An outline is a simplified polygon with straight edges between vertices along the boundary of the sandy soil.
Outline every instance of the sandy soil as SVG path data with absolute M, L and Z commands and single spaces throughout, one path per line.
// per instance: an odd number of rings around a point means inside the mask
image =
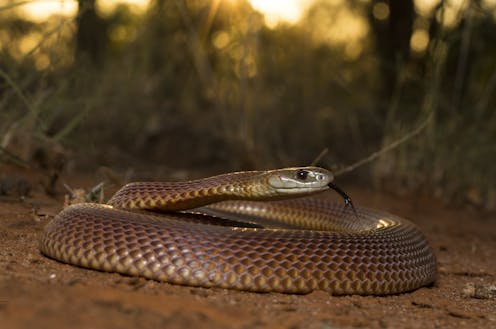
M 15 175 L 30 182 L 32 186 L 30 196 L 21 203 L 17 195 L 22 188 L 11 187 L 3 193 L 11 194 L 0 198 L 0 328 L 250 328 L 491 328 L 496 328 L 496 301 L 493 289 L 496 282 L 496 219 L 494 215 L 443 205 L 436 201 L 425 199 L 400 198 L 380 195 L 364 188 L 344 187 L 357 204 L 383 209 L 408 218 L 417 223 L 429 238 L 438 258 L 440 275 L 435 285 L 404 294 L 385 297 L 335 296 L 319 291 L 306 295 L 262 294 L 181 286 L 78 268 L 45 258 L 38 251 L 38 236 L 50 218 L 60 210 L 63 204 L 63 197 L 51 198 L 43 193 L 37 182 L 39 177 L 22 173 L 10 173 L 3 168 L 3 178 Z M 97 179 L 71 176 L 62 179 L 72 186 L 88 188 L 98 183 Z

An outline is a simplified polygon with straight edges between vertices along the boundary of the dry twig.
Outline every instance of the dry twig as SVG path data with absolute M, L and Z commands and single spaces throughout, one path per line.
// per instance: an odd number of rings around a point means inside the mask
M 383 154 L 392 150 L 396 148 L 409 140 L 420 133 L 427 125 L 430 121 L 432 117 L 432 112 L 424 122 L 423 122 L 417 127 L 400 138 L 385 146 L 379 150 L 374 152 L 368 156 L 358 161 L 335 172 L 335 177 L 352 171 L 359 167 L 371 162 Z

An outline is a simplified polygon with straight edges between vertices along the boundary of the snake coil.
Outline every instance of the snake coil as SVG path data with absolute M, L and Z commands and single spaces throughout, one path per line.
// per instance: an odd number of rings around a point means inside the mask
M 107 205 L 79 204 L 65 208 L 45 227 L 40 240 L 40 251 L 47 256 L 66 263 L 93 269 L 142 277 L 184 285 L 227 288 L 260 292 L 306 293 L 318 289 L 335 294 L 383 295 L 405 292 L 430 284 L 437 278 L 436 259 L 425 237 L 415 225 L 405 219 L 380 211 L 358 207 L 355 213 L 335 203 L 307 195 L 328 190 L 334 176 L 326 170 L 315 166 L 264 171 L 237 172 L 186 182 L 160 182 L 132 183 L 125 186 L 113 196 Z M 246 223 L 229 227 L 223 220 Z

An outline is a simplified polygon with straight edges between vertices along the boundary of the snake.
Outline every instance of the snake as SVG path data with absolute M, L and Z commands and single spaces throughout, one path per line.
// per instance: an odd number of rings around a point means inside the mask
M 426 238 L 417 226 L 410 221 L 384 211 L 361 207 L 348 207 L 319 195 L 333 187 L 334 175 L 326 169 L 310 166 L 258 171 L 235 172 L 194 180 L 174 182 L 136 182 L 127 184 L 114 194 L 106 204 L 84 203 L 71 205 L 62 210 L 43 229 L 39 244 L 41 253 L 60 262 L 100 271 L 117 273 L 187 286 L 214 287 L 256 292 L 273 292 L 303 294 L 322 289 L 333 295 L 383 295 L 403 293 L 430 285 L 436 280 L 437 268 L 435 255 Z

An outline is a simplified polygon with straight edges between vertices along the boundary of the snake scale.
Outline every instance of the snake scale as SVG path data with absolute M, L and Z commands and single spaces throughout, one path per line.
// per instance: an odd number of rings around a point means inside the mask
M 301 167 L 262 171 L 250 171 L 226 174 L 183 182 L 148 182 L 127 184 L 110 199 L 107 205 L 84 203 L 70 206 L 61 211 L 45 228 L 40 239 L 40 251 L 47 256 L 66 263 L 88 268 L 192 286 L 215 287 L 261 292 L 306 293 L 316 290 L 324 290 L 336 295 L 349 294 L 374 295 L 394 294 L 413 290 L 434 282 L 437 274 L 436 259 L 425 237 L 412 222 L 384 212 L 360 207 L 352 208 L 310 195 L 328 190 L 333 180 L 332 172 L 316 167 Z

